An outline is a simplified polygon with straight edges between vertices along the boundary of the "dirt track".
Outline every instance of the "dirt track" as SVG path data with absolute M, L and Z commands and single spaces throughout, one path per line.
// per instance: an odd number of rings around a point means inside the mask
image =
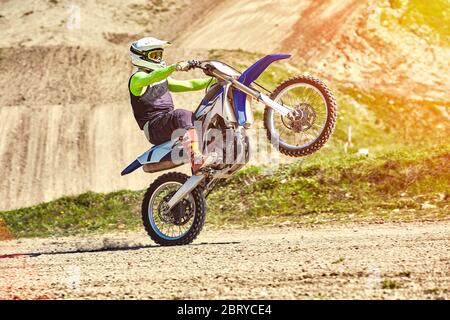
M 359 226 L 295 227 L 289 226 L 243 230 L 205 230 L 193 245 L 178 247 L 157 247 L 142 233 L 106 235 L 84 238 L 34 239 L 17 240 L 0 243 L 0 255 L 4 255 L 0 261 L 0 298 L 88 298 L 148 298 L 152 299 L 197 298 L 265 298 L 269 299 L 388 298 L 450 298 L 450 221 L 420 224 L 395 224 Z M 10 254 L 26 253 L 16 256 Z

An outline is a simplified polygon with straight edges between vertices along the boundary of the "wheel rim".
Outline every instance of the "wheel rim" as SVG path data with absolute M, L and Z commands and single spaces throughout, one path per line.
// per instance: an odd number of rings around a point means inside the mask
M 322 92 L 312 85 L 305 83 L 295 83 L 285 88 L 276 96 L 274 100 L 282 105 L 286 105 L 297 110 L 299 115 L 294 122 L 292 120 L 282 116 L 270 109 L 269 115 L 272 139 L 284 147 L 290 149 L 297 149 L 307 147 L 315 142 L 320 136 L 325 129 L 328 116 L 327 102 Z
M 166 240 L 176 240 L 181 238 L 188 233 L 193 224 L 195 216 L 195 203 L 194 198 L 191 193 L 187 198 L 182 200 L 179 204 L 172 209 L 170 213 L 164 213 L 163 206 L 167 201 L 180 187 L 182 183 L 172 181 L 161 184 L 155 191 L 149 201 L 148 210 L 148 217 L 151 226 L 158 236 Z M 185 208 L 184 215 L 181 211 Z

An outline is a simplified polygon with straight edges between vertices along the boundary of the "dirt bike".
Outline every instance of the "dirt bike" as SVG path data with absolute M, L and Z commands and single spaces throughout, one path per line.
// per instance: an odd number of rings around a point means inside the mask
M 243 167 L 249 160 L 250 141 L 246 133 L 254 121 L 251 106 L 251 101 L 256 100 L 265 105 L 264 116 L 264 126 L 269 140 L 283 154 L 294 157 L 306 156 L 319 150 L 328 140 L 334 129 L 337 115 L 335 97 L 323 82 L 310 76 L 299 76 L 282 82 L 269 96 L 256 89 L 255 81 L 271 63 L 278 60 L 290 58 L 288 54 L 272 54 L 264 57 L 241 73 L 225 63 L 212 60 L 199 62 L 194 66 L 203 70 L 206 75 L 213 77 L 218 81 L 208 88 L 205 96 L 194 113 L 201 146 L 204 154 L 214 154 L 213 161 L 191 176 L 176 172 L 172 172 L 159 176 L 149 187 L 142 202 L 142 218 L 145 229 L 153 241 L 161 245 L 182 245 L 191 243 L 201 231 L 205 221 L 206 212 L 205 199 L 220 180 L 225 179 Z M 172 135 L 173 139 L 154 146 L 138 158 L 122 171 L 122 175 L 129 174 L 142 166 L 145 172 L 157 172 L 173 168 L 188 162 L 179 135 Z

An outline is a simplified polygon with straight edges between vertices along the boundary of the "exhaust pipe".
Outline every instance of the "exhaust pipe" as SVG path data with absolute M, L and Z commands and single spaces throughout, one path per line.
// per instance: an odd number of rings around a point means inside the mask
M 153 163 L 144 164 L 143 166 L 143 170 L 148 173 L 152 173 L 156 172 L 171 169 L 180 166 L 185 163 L 182 162 L 178 164 L 176 164 L 169 160 L 167 160 L 165 161 Z

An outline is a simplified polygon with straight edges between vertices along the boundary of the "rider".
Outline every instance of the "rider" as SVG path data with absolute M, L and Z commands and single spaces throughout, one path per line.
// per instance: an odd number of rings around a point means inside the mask
M 169 77 L 174 71 L 188 71 L 200 63 L 194 60 L 180 62 L 167 66 L 162 58 L 164 49 L 169 46 L 170 42 L 150 37 L 146 37 L 132 43 L 130 50 L 132 64 L 138 68 L 131 76 L 128 84 L 134 116 L 140 128 L 144 133 L 149 142 L 156 145 L 171 139 L 172 132 L 177 129 L 187 129 L 182 139 L 184 150 L 189 150 L 192 169 L 195 173 L 201 168 L 205 160 L 199 148 L 197 135 L 194 125 L 194 116 L 192 112 L 184 109 L 175 109 L 170 92 L 183 92 L 201 90 L 206 88 L 213 83 L 213 78 L 209 78 L 186 80 L 177 80 Z

